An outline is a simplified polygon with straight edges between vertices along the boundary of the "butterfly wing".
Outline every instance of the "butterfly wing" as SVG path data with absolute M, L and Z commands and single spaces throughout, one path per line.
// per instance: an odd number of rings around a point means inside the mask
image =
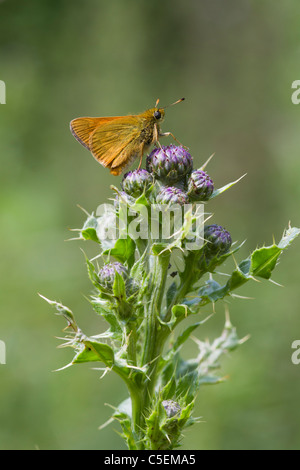
M 94 157 L 104 166 L 110 168 L 111 173 L 115 175 L 119 174 L 136 158 L 142 156 L 144 145 L 141 139 L 141 129 L 139 124 L 139 120 L 137 116 L 127 116 L 118 118 L 118 120 L 104 122 L 97 126 L 90 136 L 88 145 Z
M 83 117 L 77 118 L 71 121 L 70 125 L 70 129 L 73 135 L 79 143 L 80 143 L 86 148 L 90 151 L 89 143 L 90 137 L 97 127 L 120 118 L 122 118 L 118 116 L 114 117 L 105 117 L 99 118 L 87 117 Z

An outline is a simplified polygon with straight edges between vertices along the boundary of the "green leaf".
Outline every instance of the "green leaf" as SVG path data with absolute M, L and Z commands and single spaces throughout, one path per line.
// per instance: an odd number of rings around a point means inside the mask
M 164 251 L 171 245 L 167 243 L 154 243 L 152 246 L 152 252 L 155 256 L 159 255 Z
M 149 202 L 145 194 L 143 193 L 142 195 L 137 198 L 135 202 L 132 206 L 132 209 L 135 210 L 136 206 L 138 209 L 138 205 L 142 205 L 149 206 Z
M 289 228 L 285 230 L 285 231 L 281 240 L 278 245 L 278 246 L 280 249 L 284 249 L 288 247 L 291 243 L 300 233 L 300 229 L 295 227 L 290 227 L 289 225 Z
M 83 230 L 83 228 L 81 232 L 82 237 L 86 240 L 90 240 L 94 241 L 98 243 L 100 243 L 99 239 L 98 238 L 97 233 L 95 229 L 90 227 Z
M 119 300 L 126 300 L 126 291 L 125 282 L 123 278 L 116 269 L 115 271 L 115 274 L 113 288 L 113 293 L 115 297 Z
M 102 362 L 108 367 L 112 367 L 114 363 L 114 353 L 111 347 L 104 343 L 100 343 L 93 341 L 88 340 L 84 340 L 83 342 L 85 346 L 83 350 L 78 353 L 75 357 L 72 362 L 74 364 L 90 362 Z
M 271 246 L 258 248 L 246 259 L 241 262 L 232 273 L 225 286 L 221 286 L 212 280 L 206 282 L 205 286 L 200 288 L 195 298 L 191 300 L 187 299 L 183 302 L 192 309 L 195 307 L 204 305 L 210 302 L 215 302 L 223 298 L 234 290 L 240 287 L 251 279 L 255 279 L 255 277 L 260 277 L 264 279 L 270 279 L 272 273 L 283 250 L 287 248 L 291 243 L 300 233 L 300 229 L 294 228 L 289 228 L 285 233 L 278 245 L 274 244 Z
M 175 297 L 176 293 L 178 289 L 178 287 L 175 281 L 169 286 L 169 287 L 167 291 L 166 298 L 166 304 L 167 308 L 171 305 L 173 300 Z
M 132 415 L 132 406 L 131 399 L 129 398 L 127 398 L 118 405 L 113 416 L 118 416 L 116 417 L 124 416 L 124 415 L 131 419 Z
M 212 279 L 206 281 L 205 286 L 201 287 L 198 292 L 199 297 L 203 298 L 202 299 L 202 303 L 204 301 L 216 302 L 218 300 L 223 298 L 226 293 L 226 289 L 218 283 Z
M 242 176 L 237 180 L 226 185 L 221 188 L 214 190 L 210 198 L 211 199 L 221 194 L 229 189 L 239 182 L 240 180 L 246 176 L 246 174 L 245 174 Z
M 40 294 L 38 294 L 41 298 L 45 300 L 51 305 L 55 307 L 57 312 L 57 315 L 60 315 L 64 317 L 68 323 L 68 326 L 71 327 L 76 332 L 78 331 L 78 327 L 73 314 L 71 310 L 67 307 L 55 301 L 52 301 Z
M 95 266 L 93 264 L 87 257 L 83 251 L 84 254 L 88 272 L 89 277 L 94 286 L 98 288 L 99 290 L 99 281 L 98 276 L 96 272 Z
M 129 237 L 125 238 L 119 238 L 115 244 L 114 248 L 106 250 L 103 254 L 108 254 L 112 256 L 118 261 L 125 263 L 127 262 L 131 267 L 134 262 L 135 244 L 135 242 Z
M 225 295 L 231 291 L 236 289 L 240 287 L 250 279 L 251 279 L 250 270 L 251 263 L 250 260 L 245 260 L 234 270 L 226 285 L 227 286 L 224 286 L 225 291 Z M 249 268 L 248 272 L 244 272 L 246 271 L 242 269 L 241 270 L 240 265 L 243 269 L 245 266 L 249 266 Z
M 176 383 L 175 378 L 173 373 L 169 380 L 166 384 L 160 391 L 162 399 L 164 400 L 171 399 L 173 398 L 176 392 Z
M 98 242 L 96 243 L 100 243 L 97 234 L 98 221 L 96 217 L 92 214 L 88 218 L 84 224 L 82 229 L 81 232 L 82 237 L 86 240 L 92 240 Z
M 276 246 L 275 242 L 272 246 L 258 248 L 254 250 L 250 257 L 240 263 L 236 269 L 232 274 L 227 284 L 228 290 L 232 290 L 235 289 L 254 277 L 260 277 L 266 279 L 270 279 L 272 272 L 276 266 L 279 257 L 284 249 L 286 249 L 291 243 L 300 233 L 300 229 L 294 228 L 290 228 L 285 231 L 282 239 Z
M 184 300 L 184 304 L 190 308 L 191 313 L 198 313 L 199 308 L 209 303 L 214 303 L 219 300 L 224 298 L 228 293 L 228 288 L 226 284 L 226 286 L 222 286 L 212 279 L 206 281 L 204 286 L 203 286 L 198 290 L 197 294 L 194 298 L 190 299 L 188 297 Z
M 251 273 L 255 276 L 261 277 L 268 280 L 271 276 L 272 272 L 276 265 L 282 250 L 278 246 L 274 245 L 269 247 L 263 247 L 254 251 L 251 256 Z
M 190 336 L 193 331 L 201 325 L 205 323 L 209 317 L 204 320 L 191 325 L 182 332 L 177 338 L 172 348 L 173 351 L 175 352 L 179 351 L 178 350 Z
M 130 273 L 131 277 L 135 278 L 139 282 L 147 276 L 148 266 L 148 254 L 147 250 L 144 250 L 143 254 L 137 260 L 132 267 Z
M 201 385 L 212 385 L 224 382 L 224 378 L 219 377 L 210 375 L 212 376 L 207 375 L 209 376 L 201 376 L 201 378 L 199 378 L 198 383 L 199 387 Z
M 90 300 L 91 305 L 92 305 L 94 310 L 106 320 L 110 325 L 110 330 L 111 334 L 115 340 L 121 340 L 122 336 L 122 329 L 115 312 L 112 308 L 111 304 L 112 303 L 96 297 L 92 297 Z
M 186 317 L 191 314 L 193 313 L 188 307 L 187 305 L 183 304 L 177 304 L 172 307 L 172 314 L 177 318 L 184 316 Z

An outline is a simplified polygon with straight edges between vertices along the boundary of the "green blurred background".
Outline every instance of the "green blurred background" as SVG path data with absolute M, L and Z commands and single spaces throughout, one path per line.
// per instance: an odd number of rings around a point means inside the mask
M 96 428 L 110 417 L 111 410 L 105 403 L 115 406 L 126 397 L 126 389 L 112 373 L 100 381 L 100 373 L 82 365 L 59 372 L 52 372 L 71 361 L 72 350 L 56 349 L 65 324 L 36 293 L 61 301 L 73 310 L 86 334 L 95 334 L 105 327 L 84 298 L 91 290 L 80 246 L 89 253 L 90 243 L 64 242 L 70 235 L 69 228 L 81 227 L 85 217 L 76 204 L 91 212 L 112 195 L 109 185 L 121 182 L 101 167 L 85 149 L 78 144 L 69 132 L 69 120 L 82 115 L 101 116 L 141 112 L 160 99 L 163 106 L 185 95 L 186 102 L 168 110 L 163 130 L 172 132 L 191 150 L 197 168 L 215 151 L 215 156 L 208 169 L 218 188 L 247 172 L 247 177 L 230 191 L 210 204 L 214 222 L 225 226 L 236 240 L 248 240 L 236 258 L 241 259 L 259 244 L 271 244 L 273 235 L 278 241 L 289 221 L 299 227 L 300 173 L 300 107 L 291 103 L 291 83 L 300 78 L 300 9 L 298 0 L 279 2 L 268 0 L 114 0 L 109 2 L 102 0 L 7 0 L 0 3 L 0 79 L 6 81 L 7 105 L 0 105 L 1 289 L 0 339 L 6 342 L 8 364 L 0 366 L 0 449 L 125 449 L 116 422 L 101 432 Z M 223 362 L 221 374 L 230 376 L 225 384 L 201 389 L 195 413 L 205 421 L 186 431 L 183 449 L 300 449 L 300 367 L 291 363 L 291 342 L 300 338 L 299 239 L 283 256 L 274 278 L 284 289 L 266 282 L 248 284 L 237 293 L 256 298 L 248 301 L 236 300 L 230 302 L 231 319 L 241 337 L 250 334 L 252 338 Z M 197 333 L 198 337 L 212 339 L 220 333 L 224 322 L 224 305 L 218 304 L 214 317 Z M 191 341 L 190 352 L 195 352 Z

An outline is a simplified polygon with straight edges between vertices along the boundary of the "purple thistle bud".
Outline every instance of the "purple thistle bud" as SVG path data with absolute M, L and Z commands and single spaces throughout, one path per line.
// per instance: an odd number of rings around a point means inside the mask
M 119 262 L 113 262 L 115 263 L 110 263 L 103 266 L 100 270 L 98 274 L 99 282 L 100 285 L 106 289 L 111 290 L 113 286 L 116 272 L 118 272 L 124 279 L 125 280 L 127 278 L 128 274 L 127 268 L 121 263 Z
M 174 187 L 163 187 L 159 193 L 158 194 L 156 200 L 157 203 L 164 204 L 178 204 L 182 205 L 187 204 L 189 200 L 187 195 L 185 192 L 178 188 Z
M 193 159 L 187 150 L 180 146 L 169 145 L 171 146 L 164 146 L 154 149 L 147 158 L 146 163 L 146 167 L 149 172 L 153 173 L 156 179 L 163 181 L 166 184 L 171 184 L 181 180 L 186 176 L 190 174 L 193 168 Z
M 174 401 L 169 399 L 170 400 L 166 400 L 162 401 L 162 405 L 164 408 L 166 412 L 168 418 L 171 418 L 177 415 L 181 412 L 181 408 L 178 403 Z
M 231 247 L 232 241 L 230 233 L 222 227 L 216 224 L 211 225 L 204 227 L 204 238 L 207 243 L 204 248 L 205 250 L 205 254 L 211 256 L 222 255 L 229 251 L 230 247 Z
M 143 169 L 138 169 L 140 170 L 130 171 L 125 174 L 121 184 L 123 190 L 129 195 L 133 197 L 137 197 L 141 195 L 146 190 L 150 187 L 153 182 L 153 178 L 151 174 L 147 170 Z
M 188 180 L 188 186 L 187 193 L 190 198 L 194 200 L 201 201 L 205 201 L 209 199 L 214 189 L 214 185 L 212 180 L 206 172 L 199 169 L 192 172 Z

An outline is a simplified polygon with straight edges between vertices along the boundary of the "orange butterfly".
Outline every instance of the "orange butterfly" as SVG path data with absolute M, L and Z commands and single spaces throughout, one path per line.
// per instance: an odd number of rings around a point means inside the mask
M 159 99 L 156 101 L 155 107 L 137 115 L 106 117 L 95 118 L 89 117 L 83 117 L 72 120 L 70 124 L 70 128 L 72 133 L 77 140 L 92 153 L 96 160 L 104 166 L 110 169 L 111 174 L 116 175 L 120 175 L 136 158 L 140 159 L 139 169 L 140 168 L 144 151 L 153 144 L 158 143 L 159 137 L 171 135 L 176 140 L 171 132 L 161 133 L 159 124 L 163 121 L 165 114 L 164 108 L 158 108 Z M 183 98 L 172 104 L 176 104 L 184 100 Z

